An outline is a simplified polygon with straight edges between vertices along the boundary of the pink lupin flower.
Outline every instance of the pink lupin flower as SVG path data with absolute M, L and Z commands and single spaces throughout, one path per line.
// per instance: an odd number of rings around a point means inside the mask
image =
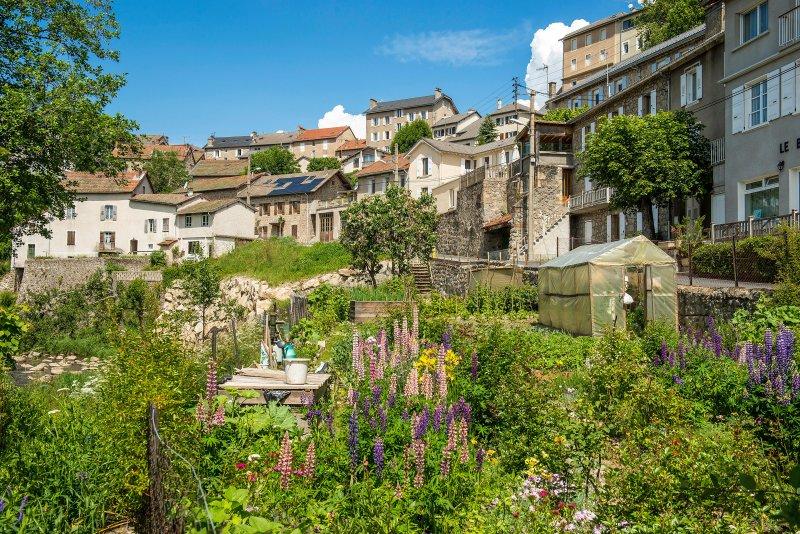
M 208 422 L 207 403 L 202 401 L 197 404 L 196 410 L 196 420 L 202 424 Z
M 290 479 L 292 472 L 292 462 L 293 460 L 291 442 L 288 432 L 285 432 L 281 445 L 281 450 L 279 456 L 278 462 L 275 469 L 280 475 L 280 487 L 284 490 L 288 488 Z
M 410 337 L 408 325 L 408 319 L 405 317 L 403 317 L 402 322 L 401 333 L 401 337 L 402 355 L 404 362 L 411 353 L 409 339 L 410 341 Z
M 303 468 L 303 475 L 308 478 L 313 479 L 315 475 L 315 466 L 316 458 L 315 445 L 313 439 L 309 444 L 307 448 L 305 462 Z
M 467 423 L 463 420 L 458 421 L 459 445 L 459 460 L 461 463 L 465 463 L 469 461 L 469 456 L 467 434 Z
M 447 432 L 448 437 L 447 442 L 445 448 L 446 451 L 451 452 L 456 450 L 457 443 L 458 437 L 458 430 L 456 426 L 456 422 L 454 420 L 449 426 Z
M 394 342 L 391 354 L 391 367 L 395 367 L 400 364 L 401 348 L 401 341 L 400 343 L 401 335 L 399 321 L 395 319 L 393 326 L 393 338 Z
M 225 420 L 224 413 L 224 407 L 221 403 L 215 411 L 212 417 L 210 422 L 210 426 L 220 426 L 224 425 Z
M 412 340 L 411 352 L 414 357 L 418 356 L 419 350 L 419 313 L 418 306 L 415 305 L 412 312 L 412 321 L 411 342 Z
M 213 358 L 209 359 L 207 375 L 206 392 L 206 401 L 212 402 L 216 396 L 218 392 L 217 375 L 217 365 L 215 360 Z
M 373 384 L 378 378 L 378 368 L 379 364 L 374 350 L 374 347 L 370 346 L 369 353 L 369 370 L 370 384 Z
M 348 388 L 347 399 L 347 404 L 351 407 L 355 406 L 355 405 L 357 401 L 357 394 L 355 390 L 351 387 Z
M 361 359 L 360 348 L 360 342 L 358 330 L 354 329 L 352 339 L 352 369 L 356 373 L 359 365 L 359 360 Z
M 397 375 L 393 373 L 390 377 L 390 381 L 389 385 L 388 394 L 391 395 L 396 394 L 397 390 L 398 380 Z
M 450 460 L 451 452 L 443 449 L 442 458 L 440 464 L 440 474 L 445 477 L 449 475 L 450 469 Z
M 416 471 L 414 479 L 414 486 L 418 488 L 424 484 L 425 458 L 425 441 L 422 439 L 417 439 L 412 442 L 412 448 L 414 456 Z
M 416 367 L 412 368 L 407 377 L 404 389 L 404 395 L 406 398 L 410 398 L 419 394 L 418 371 Z
M 422 379 L 420 385 L 421 392 L 426 399 L 432 399 L 434 395 L 433 394 L 433 380 L 432 375 L 428 372 L 423 372 Z
M 443 344 L 440 348 L 437 359 L 436 379 L 438 386 L 438 394 L 441 399 L 446 399 L 447 395 L 447 380 L 445 362 L 445 348 Z

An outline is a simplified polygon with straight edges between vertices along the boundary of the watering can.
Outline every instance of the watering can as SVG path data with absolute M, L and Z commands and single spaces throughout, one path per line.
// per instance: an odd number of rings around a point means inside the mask
M 284 358 L 288 359 L 292 359 L 296 358 L 296 351 L 293 344 L 290 342 L 286 342 L 283 348 Z

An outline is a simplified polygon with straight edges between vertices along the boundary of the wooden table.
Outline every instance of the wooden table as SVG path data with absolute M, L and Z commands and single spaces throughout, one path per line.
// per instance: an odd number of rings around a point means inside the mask
M 242 368 L 230 380 L 220 385 L 221 388 L 239 390 L 253 390 L 261 392 L 280 391 L 290 391 L 289 396 L 284 399 L 283 404 L 291 406 L 298 406 L 302 405 L 303 394 L 312 395 L 315 402 L 326 392 L 330 382 L 331 374 L 308 373 L 306 384 L 294 385 L 285 383 L 285 372 L 277 370 L 257 368 Z M 243 405 L 267 404 L 262 394 L 261 396 L 250 399 L 240 399 Z

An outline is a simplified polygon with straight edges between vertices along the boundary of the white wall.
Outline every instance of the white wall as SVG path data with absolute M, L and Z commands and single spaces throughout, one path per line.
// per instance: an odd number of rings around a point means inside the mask
M 185 228 L 185 214 L 178 215 L 179 240 L 178 247 L 183 253 L 188 255 L 189 241 L 200 241 L 203 246 L 204 253 L 208 254 L 208 244 L 213 243 L 213 253 L 215 257 L 232 250 L 236 238 L 255 239 L 255 212 L 242 204 L 238 203 L 210 214 L 209 226 L 201 227 L 202 213 L 192 213 L 192 228 Z

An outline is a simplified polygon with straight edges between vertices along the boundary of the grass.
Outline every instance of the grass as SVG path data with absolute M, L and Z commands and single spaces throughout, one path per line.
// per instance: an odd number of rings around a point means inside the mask
M 213 260 L 223 277 L 238 275 L 250 277 L 265 281 L 272 285 L 277 285 L 301 280 L 349 266 L 351 259 L 346 249 L 340 243 L 319 243 L 308 246 L 301 245 L 289 238 L 273 238 L 266 240 L 256 240 L 246 245 L 238 247 L 229 253 Z
M 98 335 L 92 335 L 87 333 L 74 339 L 64 336 L 58 336 L 50 337 L 35 349 L 48 354 L 74 354 L 81 358 L 89 358 L 95 356 L 102 360 L 107 360 L 114 355 L 115 351 L 110 342 Z

